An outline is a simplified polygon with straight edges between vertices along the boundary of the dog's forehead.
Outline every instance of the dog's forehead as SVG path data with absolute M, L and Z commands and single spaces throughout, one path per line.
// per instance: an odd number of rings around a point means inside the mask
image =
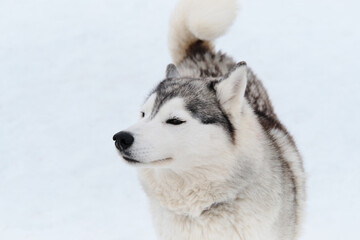
M 157 95 L 153 107 L 152 114 L 154 117 L 159 110 L 165 103 L 174 98 L 182 98 L 186 106 L 188 107 L 196 102 L 197 104 L 204 103 L 214 103 L 216 100 L 216 96 L 214 90 L 211 90 L 209 86 L 210 85 L 210 81 L 203 79 L 178 78 L 176 79 L 166 79 L 160 83 L 155 89 L 153 93 Z
M 168 93 L 173 93 L 178 95 L 181 96 L 185 96 L 194 92 L 195 91 L 201 91 L 208 90 L 208 86 L 211 81 L 211 80 L 206 79 L 188 78 L 173 78 L 171 79 L 166 79 L 159 83 L 155 89 L 154 92 L 155 92 L 160 96 L 164 96 L 170 94 Z

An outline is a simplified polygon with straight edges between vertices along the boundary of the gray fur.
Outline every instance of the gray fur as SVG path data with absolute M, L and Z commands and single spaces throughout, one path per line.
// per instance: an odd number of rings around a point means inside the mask
M 166 73 L 166 78 L 179 78 L 180 76 L 175 65 L 174 64 L 170 64 L 167 66 Z
M 223 127 L 228 133 L 232 141 L 234 140 L 234 129 L 226 113 L 222 109 L 217 99 L 215 89 L 214 91 L 213 85 L 219 80 L 210 79 L 181 77 L 183 78 L 171 78 L 163 80 L 156 88 L 155 90 L 157 97 L 151 114 L 153 118 L 164 103 L 176 97 L 184 98 L 187 110 L 191 113 L 193 117 L 200 120 L 204 124 L 217 124 Z

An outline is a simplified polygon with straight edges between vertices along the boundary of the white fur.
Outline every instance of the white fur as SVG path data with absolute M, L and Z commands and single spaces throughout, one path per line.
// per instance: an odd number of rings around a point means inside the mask
M 170 19 L 169 38 L 169 47 L 174 63 L 177 64 L 185 57 L 185 52 L 190 44 L 199 39 L 211 42 L 212 41 L 224 34 L 231 25 L 236 17 L 237 7 L 236 0 L 181 0 L 177 5 Z
M 282 209 L 283 194 L 281 174 L 277 174 L 281 171 L 268 138 L 249 105 L 246 101 L 238 102 L 244 97 L 234 98 L 232 89 L 243 94 L 244 84 L 238 84 L 246 80 L 246 67 L 242 66 L 230 74 L 218 88 L 219 98 L 229 99 L 223 105 L 230 104 L 227 111 L 235 128 L 236 144 L 231 143 L 227 134 L 221 127 L 213 124 L 202 124 L 199 120 L 192 117 L 185 108 L 184 99 L 180 98 L 174 98 L 165 103 L 154 117 L 150 117 L 156 94 L 149 97 L 142 110 L 146 116 L 127 130 L 132 133 L 136 139 L 132 147 L 132 156 L 141 162 L 138 166 L 139 179 L 149 198 L 154 224 L 160 240 L 217 240 L 221 239 L 232 240 L 267 240 L 294 239 L 292 235 L 287 231 L 286 222 L 279 222 L 279 213 Z M 298 163 L 299 157 L 295 150 L 289 143 L 287 136 L 275 129 L 271 134 L 278 140 L 285 155 L 292 164 L 297 175 L 303 174 Z M 175 116 L 187 122 L 177 126 L 166 124 L 166 120 Z M 170 157 L 172 160 L 156 161 Z
M 159 165 L 158 160 L 170 158 L 173 160 L 165 161 L 160 165 L 184 171 L 196 167 L 201 167 L 204 165 L 216 165 L 219 167 L 225 163 L 226 158 L 221 163 L 216 160 L 224 155 L 224 150 L 231 149 L 227 134 L 223 129 L 213 124 L 202 124 L 198 119 L 194 119 L 186 109 L 182 98 L 173 98 L 164 104 L 153 119 L 150 115 L 156 94 L 153 94 L 144 105 L 143 112 L 145 113 L 145 117 L 141 119 L 135 124 L 125 130 L 134 134 L 135 141 L 131 148 L 131 156 L 142 163 Z M 166 124 L 166 120 L 175 117 L 187 122 L 177 126 Z M 208 159 L 205 163 L 204 159 Z
M 241 117 L 236 126 L 237 145 L 230 144 L 227 136 L 220 127 L 201 124 L 194 120 L 186 123 L 182 129 L 168 129 L 176 139 L 167 138 L 165 143 L 157 149 L 152 150 L 163 152 L 168 146 L 173 152 L 174 160 L 159 168 L 139 168 L 139 178 L 150 200 L 154 222 L 160 240 L 181 240 L 185 239 L 194 240 L 242 239 L 251 240 L 261 239 L 274 240 L 278 239 L 277 232 L 273 225 L 279 208 L 279 195 L 281 191 L 278 177 L 273 175 L 268 161 L 263 159 L 271 157 L 271 152 L 266 143 L 266 137 L 247 103 L 243 103 L 242 115 L 232 112 L 236 118 Z M 169 103 L 162 114 L 166 116 L 165 112 L 173 112 L 182 108 L 179 98 Z M 246 180 L 241 181 L 241 176 L 237 175 L 242 168 L 254 177 L 254 182 Z M 203 213 L 215 203 L 223 203 L 208 215 Z M 207 137 L 210 130 L 215 135 L 211 138 Z M 137 130 L 142 132 L 147 126 Z M 172 144 L 176 144 L 176 148 L 171 148 Z M 158 118 L 157 125 L 161 122 Z
M 227 78 L 218 83 L 215 87 L 219 101 L 224 108 L 230 113 L 232 107 L 238 108 L 244 100 L 244 96 L 246 88 L 247 80 L 247 67 L 244 63 L 243 65 L 237 66 L 230 74 Z

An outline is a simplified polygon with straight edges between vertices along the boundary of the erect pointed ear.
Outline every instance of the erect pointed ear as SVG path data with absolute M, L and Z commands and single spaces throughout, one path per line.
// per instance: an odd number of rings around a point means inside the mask
M 173 64 L 168 64 L 167 68 L 166 69 L 166 78 L 179 78 L 180 76 L 175 65 Z
M 241 104 L 244 96 L 247 83 L 247 67 L 245 62 L 240 62 L 235 65 L 231 71 L 226 75 L 225 75 L 224 79 L 219 82 L 214 86 L 216 93 L 221 105 L 228 109 L 233 106 Z

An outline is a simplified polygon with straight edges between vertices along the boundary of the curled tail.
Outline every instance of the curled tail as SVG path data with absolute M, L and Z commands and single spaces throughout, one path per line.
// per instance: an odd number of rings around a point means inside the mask
M 212 49 L 212 41 L 224 34 L 232 24 L 236 16 L 237 10 L 237 5 L 236 0 L 180 0 L 174 10 L 170 19 L 169 40 L 169 49 L 174 63 L 178 64 L 189 55 L 193 54 L 196 52 Z

